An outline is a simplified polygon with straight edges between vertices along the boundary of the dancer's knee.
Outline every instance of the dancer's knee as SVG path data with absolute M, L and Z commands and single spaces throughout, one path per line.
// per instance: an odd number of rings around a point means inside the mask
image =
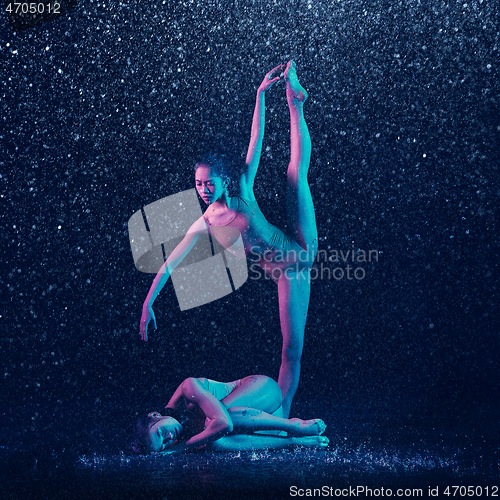
M 273 412 L 282 405 L 282 392 L 280 387 L 276 381 L 270 377 L 266 377 L 267 379 L 266 384 L 264 390 L 269 404 L 269 408 L 273 407 L 271 412 Z
M 273 379 L 265 375 L 252 375 L 244 378 L 240 387 L 244 390 L 249 391 L 253 394 L 251 402 L 246 402 L 246 406 L 252 406 L 260 410 L 272 413 L 274 411 L 282 404 L 282 392 L 277 382 Z M 237 401 L 237 406 L 241 406 Z

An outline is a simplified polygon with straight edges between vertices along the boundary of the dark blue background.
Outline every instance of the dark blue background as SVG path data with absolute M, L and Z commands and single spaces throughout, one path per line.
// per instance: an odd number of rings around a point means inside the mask
M 74 432 L 80 447 L 102 445 L 102 434 L 81 431 L 115 419 L 124 424 L 137 413 L 163 406 L 172 390 L 188 375 L 226 380 L 260 372 L 277 378 L 281 347 L 276 288 L 270 281 L 250 281 L 223 300 L 181 313 L 170 283 L 155 302 L 159 328 L 145 345 L 137 333 L 142 305 L 153 278 L 135 270 L 127 234 L 128 217 L 150 202 L 193 187 L 193 163 L 213 145 L 243 156 L 248 143 L 256 89 L 267 70 L 291 58 L 297 61 L 299 75 L 310 96 L 305 111 L 312 138 L 313 154 L 309 176 L 322 250 L 378 249 L 379 261 L 366 266 L 364 280 L 318 280 L 313 282 L 300 385 L 292 412 L 304 416 L 301 407 L 313 400 L 332 410 L 346 403 L 368 410 L 430 416 L 498 419 L 498 197 L 499 193 L 498 8 L 497 2 L 395 2 L 382 0 L 361 2 L 141 2 L 84 2 L 58 20 L 13 34 L 5 17 L 0 33 L 1 81 L 0 85 L 2 218 L 2 410 L 7 444 L 58 438 L 61 422 L 70 422 L 66 439 Z M 268 92 L 266 141 L 255 192 L 264 213 L 278 226 L 284 219 L 285 178 L 289 152 L 289 120 L 283 82 Z M 124 447 L 114 441 L 109 449 Z

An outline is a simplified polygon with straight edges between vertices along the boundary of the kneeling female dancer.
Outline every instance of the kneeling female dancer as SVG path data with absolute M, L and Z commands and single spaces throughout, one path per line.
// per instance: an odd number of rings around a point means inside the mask
M 303 111 L 303 105 L 308 96 L 298 80 L 294 61 L 289 61 L 284 72 L 291 125 L 291 154 L 287 174 L 286 202 L 287 228 L 286 233 L 268 222 L 257 204 L 253 187 L 261 155 L 265 118 L 265 93 L 281 78 L 277 75 L 285 65 L 278 66 L 268 73 L 258 88 L 250 141 L 245 168 L 239 179 L 239 196 L 229 196 L 228 188 L 230 180 L 217 163 L 208 159 L 197 164 L 195 173 L 196 187 L 201 198 L 209 205 L 203 216 L 193 224 L 184 238 L 167 259 L 154 280 L 143 306 L 140 328 L 141 338 L 147 341 L 147 326 L 152 318 L 156 329 L 156 320 L 151 306 L 172 272 L 194 246 L 200 234 L 210 231 L 226 249 L 235 241 L 227 241 L 228 227 L 236 228 L 241 235 L 246 255 L 252 252 L 252 260 L 274 279 L 278 287 L 280 320 L 283 339 L 282 358 L 278 382 L 283 394 L 283 416 L 288 417 L 292 400 L 298 386 L 305 327 L 310 295 L 310 273 L 317 251 L 317 232 L 314 209 L 307 178 L 311 154 L 311 141 Z
M 322 420 L 285 419 L 279 416 L 281 412 L 282 394 L 279 385 L 271 378 L 261 375 L 254 375 L 229 383 L 218 382 L 204 378 L 188 378 L 177 388 L 164 410 L 162 415 L 158 412 L 151 412 L 147 417 L 139 419 L 132 428 L 134 434 L 131 445 L 137 453 L 164 452 L 180 452 L 207 447 L 214 451 L 241 451 L 265 449 L 277 449 L 298 446 L 325 448 L 329 442 L 328 438 L 321 436 L 326 427 Z M 262 433 L 266 431 L 287 431 L 288 437 Z

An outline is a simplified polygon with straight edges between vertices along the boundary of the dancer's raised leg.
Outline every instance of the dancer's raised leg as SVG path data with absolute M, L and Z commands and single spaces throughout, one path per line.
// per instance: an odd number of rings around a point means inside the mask
M 289 233 L 294 237 L 301 247 L 307 251 L 312 265 L 317 251 L 317 243 L 318 239 L 314 207 L 307 178 L 311 156 L 311 139 L 304 115 L 303 107 L 308 95 L 299 82 L 296 72 L 295 63 L 290 60 L 284 74 L 286 81 L 286 91 L 290 114 L 290 143 L 291 152 L 287 175 L 286 209 L 288 229 Z
M 294 62 L 290 60 L 285 71 L 287 99 L 290 111 L 290 124 L 291 154 L 287 174 L 287 188 L 286 203 L 288 231 L 306 252 L 307 258 L 301 252 L 300 272 L 284 273 L 278 282 L 281 327 L 283 338 L 282 361 L 278 382 L 283 394 L 283 415 L 288 417 L 292 400 L 298 385 L 300 373 L 300 362 L 303 348 L 304 334 L 310 295 L 310 275 L 309 270 L 312 266 L 317 252 L 317 243 L 318 237 L 313 202 L 307 178 L 311 155 L 311 141 L 302 106 L 309 95 L 299 83 Z

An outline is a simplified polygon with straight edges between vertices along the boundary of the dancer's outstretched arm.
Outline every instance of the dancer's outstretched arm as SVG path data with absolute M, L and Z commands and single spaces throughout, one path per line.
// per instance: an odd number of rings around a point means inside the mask
M 253 190 L 253 185 L 259 164 L 261 155 L 265 124 L 265 92 L 275 83 L 280 79 L 279 75 L 275 76 L 276 73 L 284 69 L 285 65 L 283 64 L 276 67 L 267 73 L 257 91 L 256 103 L 252 123 L 251 137 L 246 159 L 246 172 L 242 175 L 241 182 L 243 189 Z M 245 193 L 246 197 L 249 194 Z
M 152 307 L 154 301 L 164 286 L 174 269 L 179 265 L 189 252 L 195 245 L 198 240 L 201 233 L 207 230 L 204 218 L 200 217 L 191 227 L 184 238 L 175 248 L 162 266 L 155 278 L 144 303 L 140 324 L 140 332 L 142 340 L 148 341 L 147 330 L 149 322 L 153 320 L 155 329 L 157 328 L 156 319 Z

